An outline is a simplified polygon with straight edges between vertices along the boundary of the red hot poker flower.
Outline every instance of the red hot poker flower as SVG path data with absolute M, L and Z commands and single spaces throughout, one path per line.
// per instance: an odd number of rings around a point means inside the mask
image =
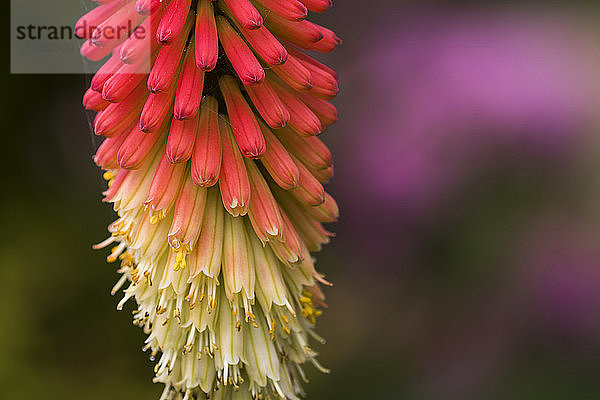
M 284 398 L 295 399 L 302 393 L 303 365 L 309 362 L 324 372 L 310 346 L 310 337 L 319 339 L 313 329 L 324 299 L 319 285 L 329 285 L 315 269 L 312 253 L 333 237 L 322 225 L 337 220 L 340 210 L 322 185 L 333 176 L 332 154 L 317 136 L 337 120 L 337 109 L 329 102 L 339 91 L 336 73 L 303 51 L 331 52 L 341 41 L 333 31 L 306 20 L 310 11 L 321 12 L 331 7 L 331 0 L 97 0 L 100 5 L 79 20 L 76 27 L 79 36 L 86 39 L 80 53 L 94 61 L 108 59 L 92 80 L 83 100 L 85 108 L 96 112 L 95 133 L 105 137 L 94 158 L 109 182 L 104 201 L 111 202 L 120 217 L 108 227 L 111 236 L 96 248 L 115 244 L 107 260 L 120 263 L 122 276 L 113 293 L 128 282 L 119 309 L 131 297 L 138 303 L 133 320 L 148 333 L 147 346 L 158 359 L 155 381 L 165 383 L 164 399 L 188 400 L 205 396 L 218 399 Z

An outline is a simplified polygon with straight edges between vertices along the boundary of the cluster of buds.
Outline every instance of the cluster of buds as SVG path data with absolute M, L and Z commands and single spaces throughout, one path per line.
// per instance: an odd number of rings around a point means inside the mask
M 321 225 L 338 219 L 338 206 L 322 185 L 333 176 L 332 154 L 317 136 L 338 119 L 336 109 L 328 102 L 338 93 L 337 74 L 302 50 L 329 52 L 341 42 L 331 30 L 305 20 L 309 11 L 322 12 L 332 6 L 329 0 L 95 0 L 99 4 L 77 22 L 77 32 L 86 40 L 80 52 L 93 61 L 107 60 L 93 78 L 83 101 L 86 108 L 95 112 L 94 131 L 105 138 L 94 159 L 108 183 L 104 201 L 112 203 L 119 216 L 109 227 L 110 237 L 96 248 L 114 245 L 107 261 L 120 263 L 121 278 L 112 291 L 125 290 L 119 309 L 130 299 L 135 299 L 134 323 L 147 332 L 146 348 L 157 359 L 155 381 L 165 383 L 163 399 L 191 399 L 205 396 L 216 399 L 297 398 L 302 394 L 303 364 L 310 363 L 323 372 L 310 341 L 324 342 L 313 330 L 325 301 L 320 286 L 330 284 L 316 270 L 311 255 L 333 236 Z

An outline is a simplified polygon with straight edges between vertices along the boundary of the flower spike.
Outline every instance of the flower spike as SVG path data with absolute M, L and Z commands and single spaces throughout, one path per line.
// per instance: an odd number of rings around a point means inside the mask
M 93 78 L 82 102 L 85 108 L 95 113 L 94 132 L 104 137 L 94 157 L 108 183 L 103 200 L 112 204 L 119 217 L 108 227 L 110 237 L 93 248 L 112 247 L 106 261 L 119 264 L 120 279 L 111 291 L 124 293 L 116 308 L 121 309 L 128 300 L 135 301 L 134 323 L 148 334 L 145 347 L 156 360 L 154 381 L 165 384 L 162 400 L 218 399 L 273 399 L 298 400 L 302 394 L 303 366 L 310 364 L 324 372 L 310 341 L 324 342 L 313 330 L 325 304 L 321 285 L 331 285 L 316 271 L 313 254 L 334 236 L 322 224 L 336 222 L 340 211 L 334 199 L 322 187 L 334 174 L 332 154 L 316 135 L 338 120 L 337 109 L 329 102 L 339 91 L 337 73 L 301 50 L 328 52 L 342 42 L 333 31 L 307 20 L 308 11 L 323 11 L 331 6 L 331 0 L 95 0 L 99 5 L 76 23 L 77 34 L 85 40 L 80 53 L 92 60 L 108 59 Z M 109 28 L 121 28 L 122 35 L 112 36 Z

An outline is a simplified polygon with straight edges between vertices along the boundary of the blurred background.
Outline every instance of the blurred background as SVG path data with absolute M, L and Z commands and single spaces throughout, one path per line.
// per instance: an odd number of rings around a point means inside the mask
M 312 400 L 333 399 L 600 399 L 600 53 L 600 5 L 594 1 L 533 2 L 461 1 L 338 0 L 331 11 L 315 19 L 337 30 L 345 45 L 321 59 L 339 70 L 342 92 L 335 101 L 342 120 L 323 135 L 336 157 L 336 176 L 328 187 L 340 203 L 342 218 L 333 228 L 338 236 L 318 257 L 318 266 L 336 286 L 327 290 L 329 309 L 321 319 L 319 331 L 329 342 L 320 348 L 322 362 L 334 371 L 327 377 L 312 371 L 307 397 Z M 131 324 L 130 311 L 114 311 L 119 298 L 109 296 L 118 274 L 91 245 L 103 239 L 114 212 L 100 200 L 104 184 L 91 159 L 97 145 L 80 102 L 87 81 L 82 75 L 5 75 L 1 166 L 0 301 L 0 399 L 157 399 L 163 388 L 151 384 L 152 364 L 141 350 L 145 335 Z

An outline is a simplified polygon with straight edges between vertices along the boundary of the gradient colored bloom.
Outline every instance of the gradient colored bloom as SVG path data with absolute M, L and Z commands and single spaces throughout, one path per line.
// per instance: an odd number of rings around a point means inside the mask
M 300 50 L 332 51 L 340 41 L 331 30 L 305 20 L 309 11 L 325 11 L 331 5 L 329 0 L 163 0 L 104 0 L 78 22 L 78 32 L 86 40 L 81 53 L 92 60 L 108 59 L 94 77 L 84 97 L 85 108 L 98 112 L 94 124 L 96 134 L 106 137 L 94 158 L 110 184 L 104 200 L 113 204 L 119 217 L 109 228 L 111 236 L 96 248 L 115 245 L 107 261 L 120 263 L 122 276 L 112 292 L 129 283 L 119 307 L 133 297 L 137 304 L 133 322 L 147 332 L 146 347 L 158 358 L 155 381 L 165 383 L 164 398 L 196 398 L 203 394 L 215 399 L 278 398 L 296 399 L 302 394 L 303 364 L 310 362 L 323 372 L 309 339 L 322 340 L 313 330 L 324 299 L 318 284 L 329 284 L 316 270 L 310 253 L 319 250 L 332 236 L 321 224 L 337 220 L 338 206 L 322 186 L 334 174 L 331 153 L 316 136 L 337 119 L 337 111 L 328 101 L 338 93 L 336 73 Z

